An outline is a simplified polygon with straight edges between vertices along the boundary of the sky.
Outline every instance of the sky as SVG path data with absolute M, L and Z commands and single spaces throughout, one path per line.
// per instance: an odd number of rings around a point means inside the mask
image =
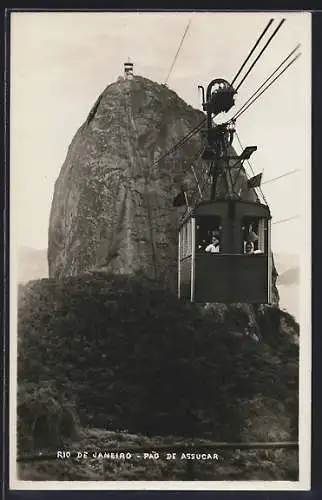
M 296 252 L 307 220 L 307 207 L 309 203 L 310 155 L 310 15 L 306 13 L 200 13 L 195 12 L 115 13 L 111 12 L 95 13 L 18 12 L 11 14 L 11 92 L 10 129 L 11 223 L 17 245 L 40 249 L 47 247 L 49 216 L 55 182 L 74 134 L 85 120 L 93 104 L 103 89 L 123 74 L 123 64 L 129 57 L 134 64 L 134 73 L 160 83 L 164 83 L 185 28 L 191 22 L 181 50 L 167 85 L 193 107 L 201 109 L 201 99 L 197 88 L 199 84 L 206 86 L 214 78 L 224 78 L 231 81 L 251 48 L 271 17 L 275 19 L 274 29 L 283 16 L 286 21 L 239 91 L 234 110 L 238 109 L 297 44 L 301 43 L 301 57 L 284 74 L 237 122 L 237 130 L 243 145 L 257 145 L 258 149 L 250 161 L 255 173 L 263 172 L 263 183 L 292 170 L 299 171 L 278 181 L 263 184 L 263 190 L 272 212 L 272 251 L 292 253 Z M 275 223 L 293 216 L 300 217 L 284 223 Z

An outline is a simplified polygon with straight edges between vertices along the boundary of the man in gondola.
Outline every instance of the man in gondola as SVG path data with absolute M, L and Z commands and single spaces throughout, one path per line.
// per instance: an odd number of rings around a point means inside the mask
M 205 248 L 205 252 L 215 253 L 219 253 L 219 240 L 214 233 L 212 237 L 212 242 Z
M 245 254 L 249 255 L 254 254 L 254 246 L 253 242 L 249 241 L 246 241 L 245 246 Z
M 198 251 L 204 251 L 206 246 L 207 246 L 206 240 L 204 238 L 198 245 Z

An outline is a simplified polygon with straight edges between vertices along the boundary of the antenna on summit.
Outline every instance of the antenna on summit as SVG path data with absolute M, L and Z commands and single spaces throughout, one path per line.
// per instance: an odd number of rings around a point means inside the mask
M 124 63 L 124 78 L 127 79 L 132 79 L 134 75 L 133 74 L 133 69 L 134 65 L 130 60 L 130 58 L 128 58 L 128 61 Z

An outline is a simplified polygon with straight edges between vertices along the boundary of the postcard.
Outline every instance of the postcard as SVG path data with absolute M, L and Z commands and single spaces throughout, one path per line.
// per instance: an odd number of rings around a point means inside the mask
M 309 12 L 129 11 L 47 11 L 11 11 L 10 18 L 10 291 L 10 488 L 22 490 L 310 490 L 311 415 L 310 192 L 311 166 L 311 16 Z

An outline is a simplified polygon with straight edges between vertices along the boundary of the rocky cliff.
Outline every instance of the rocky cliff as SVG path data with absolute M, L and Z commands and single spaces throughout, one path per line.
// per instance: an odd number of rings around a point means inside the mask
M 194 175 L 190 167 L 192 160 L 202 148 L 201 133 L 196 134 L 177 152 L 155 165 L 156 161 L 205 118 L 204 114 L 188 105 L 167 87 L 137 76 L 130 80 L 120 79 L 107 87 L 98 99 L 85 122 L 80 128 L 73 139 L 55 186 L 50 219 L 48 257 L 50 277 L 60 278 L 99 268 L 105 268 L 114 273 L 132 273 L 139 270 L 150 277 L 163 280 L 172 288 L 176 287 L 177 271 L 177 229 L 180 209 L 173 208 L 173 200 L 183 182 L 190 194 L 197 193 Z M 242 197 L 254 197 L 255 193 L 246 189 L 246 176 L 243 170 L 238 180 L 237 188 L 242 190 Z M 222 189 L 220 179 L 216 189 Z M 234 171 L 240 173 L 238 164 Z M 205 165 L 198 171 L 201 175 Z

